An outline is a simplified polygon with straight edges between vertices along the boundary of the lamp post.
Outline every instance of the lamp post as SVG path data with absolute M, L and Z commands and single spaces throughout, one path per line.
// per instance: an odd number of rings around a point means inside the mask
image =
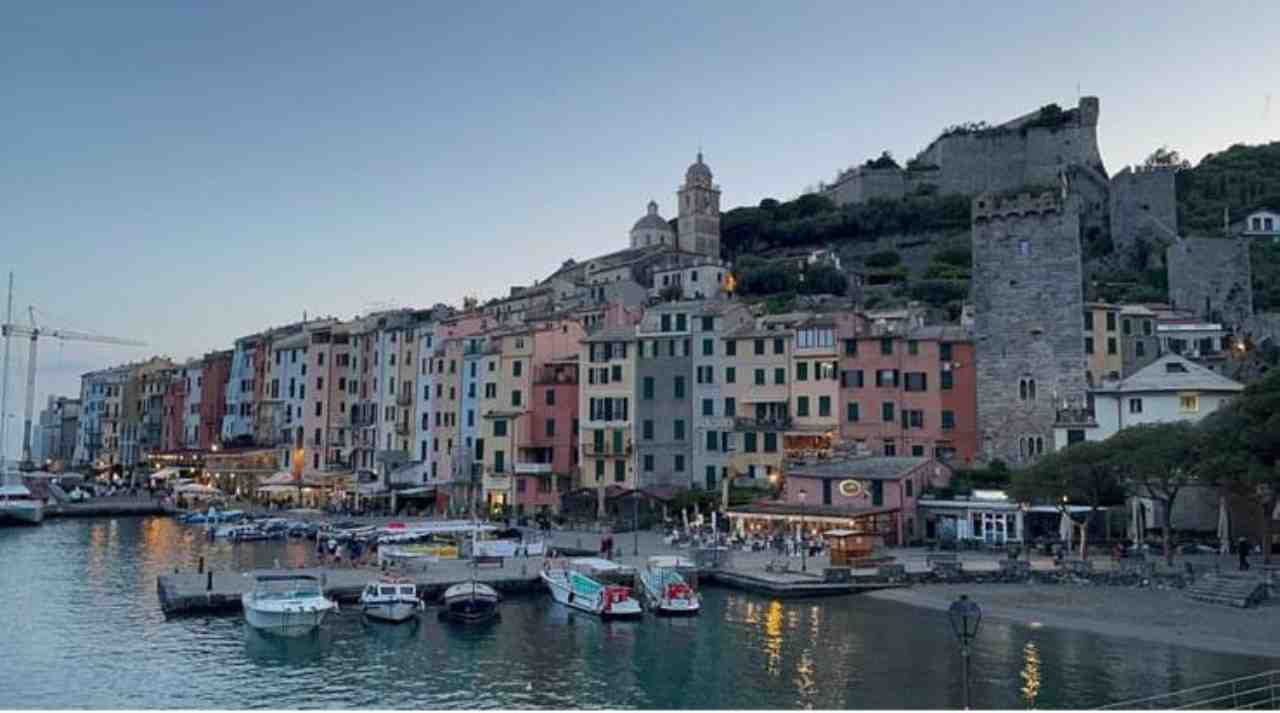
M 971 701 L 970 686 L 969 645 L 976 637 L 980 628 L 982 614 L 979 605 L 975 602 L 969 599 L 967 595 L 962 595 L 949 607 L 948 616 L 952 627 L 960 644 L 963 667 L 963 700 L 965 709 L 969 710 Z
M 807 572 L 807 549 L 804 540 L 805 523 L 804 519 L 805 511 L 806 491 L 802 489 L 798 491 L 801 508 L 800 535 L 800 547 L 802 555 L 802 572 Z
M 635 492 L 632 493 L 633 503 L 633 556 L 638 557 L 638 498 Z

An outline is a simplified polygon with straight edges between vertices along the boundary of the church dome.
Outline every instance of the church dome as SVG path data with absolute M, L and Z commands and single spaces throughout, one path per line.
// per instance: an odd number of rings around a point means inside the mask
M 632 231 L 643 230 L 657 230 L 671 232 L 670 224 L 658 214 L 658 204 L 654 201 L 650 201 L 647 208 L 647 213 L 637 221 L 633 227 Z
M 686 173 L 686 182 L 691 184 L 694 183 L 703 183 L 709 185 L 712 180 L 712 172 L 708 165 L 703 162 L 703 154 L 699 151 L 695 163 L 691 164 Z

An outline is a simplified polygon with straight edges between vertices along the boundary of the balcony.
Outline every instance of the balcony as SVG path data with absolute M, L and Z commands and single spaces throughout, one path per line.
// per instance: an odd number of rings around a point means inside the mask
M 514 467 L 516 475 L 550 475 L 553 471 L 551 463 L 523 463 L 517 462 Z
M 577 369 L 576 365 L 566 365 L 564 366 L 545 366 L 535 370 L 533 381 L 535 385 L 572 385 L 578 383 Z
M 359 409 L 353 408 L 350 411 L 350 422 L 353 427 L 359 427 L 372 426 L 375 422 L 372 417 L 366 417 L 362 415 Z
M 736 431 L 785 431 L 793 429 L 793 419 L 789 416 L 767 416 L 763 418 L 745 417 L 738 417 L 734 419 L 734 426 Z
M 396 395 L 396 405 L 405 407 L 413 405 L 413 392 L 407 389 L 403 389 Z
M 412 432 L 411 424 L 407 421 L 398 421 L 395 425 L 395 434 L 402 436 L 409 436 Z
M 612 443 L 605 443 L 602 448 L 591 442 L 585 444 L 582 448 L 584 455 L 588 456 L 603 457 L 626 457 L 630 455 L 632 451 L 632 445 L 629 441 L 623 449 L 619 450 L 613 447 Z
M 1062 427 L 1097 427 L 1095 415 L 1093 411 L 1087 408 L 1073 407 L 1057 409 L 1055 420 L 1055 426 Z

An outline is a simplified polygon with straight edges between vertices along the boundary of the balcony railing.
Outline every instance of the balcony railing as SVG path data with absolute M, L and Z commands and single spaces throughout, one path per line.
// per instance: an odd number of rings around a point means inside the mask
M 403 388 L 397 395 L 396 400 L 396 404 L 400 406 L 409 406 L 413 404 L 413 392 Z
M 1055 425 L 1062 426 L 1096 426 L 1096 419 L 1093 411 L 1086 408 L 1063 408 L 1056 411 Z
M 538 385 L 552 385 L 561 384 L 570 385 L 578 383 L 577 371 L 576 367 L 565 366 L 560 368 L 548 367 L 542 367 L 534 371 L 534 383 Z
M 411 424 L 406 421 L 398 421 L 395 425 L 395 434 L 402 436 L 407 436 L 411 434 Z
M 632 449 L 632 444 L 628 442 L 621 451 L 615 448 L 612 443 L 605 443 L 603 447 L 597 447 L 595 443 L 588 442 L 583 447 L 584 455 L 601 457 L 600 456 L 622 457 L 631 455 Z
M 793 429 L 793 419 L 789 416 L 769 416 L 764 418 L 746 417 L 738 417 L 734 419 L 735 429 L 741 431 L 784 431 Z
M 553 464 L 549 463 L 523 463 L 517 462 L 514 467 L 516 475 L 540 475 L 552 473 Z

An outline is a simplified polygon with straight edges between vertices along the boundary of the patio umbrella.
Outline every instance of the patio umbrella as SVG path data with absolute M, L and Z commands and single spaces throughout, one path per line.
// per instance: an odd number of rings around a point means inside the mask
M 1218 517 L 1217 534 L 1220 544 L 1220 554 L 1226 554 L 1229 548 L 1230 532 L 1229 515 L 1225 496 L 1219 496 L 1219 510 Z
M 688 513 L 687 508 L 682 508 L 682 515 L 684 527 L 686 530 L 689 528 L 689 524 Z
M 1063 510 L 1059 526 L 1059 531 L 1060 537 L 1065 543 L 1069 551 L 1072 539 L 1072 520 L 1065 510 Z
M 1137 498 L 1130 498 L 1130 539 L 1136 544 L 1140 545 L 1143 541 L 1141 524 L 1140 523 L 1140 504 Z

